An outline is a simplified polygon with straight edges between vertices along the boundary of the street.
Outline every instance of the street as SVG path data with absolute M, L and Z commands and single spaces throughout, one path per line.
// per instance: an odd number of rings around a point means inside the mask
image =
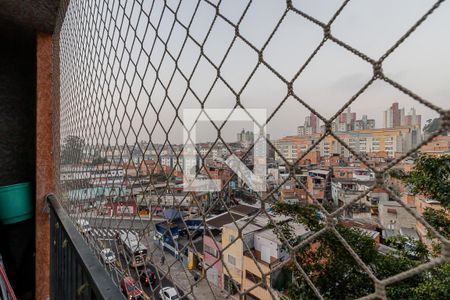
M 184 294 L 182 290 L 165 276 L 163 274 L 158 267 L 148 262 L 144 266 L 136 267 L 131 266 L 122 252 L 119 248 L 115 239 L 110 237 L 106 239 L 102 236 L 95 236 L 96 228 L 93 229 L 93 234 L 87 236 L 89 243 L 96 248 L 96 252 L 99 253 L 102 249 L 109 248 L 113 251 L 117 259 L 115 263 L 106 264 L 106 269 L 110 274 L 112 279 L 119 288 L 120 284 L 120 280 L 124 277 L 129 276 L 135 279 L 139 286 L 148 297 L 156 299 L 160 299 L 159 293 L 160 287 L 174 287 L 176 288 L 181 299 L 183 299 Z M 146 286 L 139 281 L 139 274 L 145 270 L 149 270 L 155 274 L 157 279 L 155 284 L 152 286 Z

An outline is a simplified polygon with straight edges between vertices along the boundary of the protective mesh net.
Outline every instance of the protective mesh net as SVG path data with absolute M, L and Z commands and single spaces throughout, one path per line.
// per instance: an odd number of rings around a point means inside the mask
M 322 4 L 328 13 L 318 16 L 307 6 L 291 1 L 263 4 L 259 1 L 74 1 L 63 2 L 55 37 L 59 104 L 55 121 L 58 127 L 56 157 L 60 161 L 58 195 L 91 248 L 95 251 L 117 285 L 128 295 L 135 295 L 132 288 L 148 296 L 163 297 L 163 287 L 173 287 L 181 296 L 199 299 L 233 297 L 263 299 L 291 297 L 287 289 L 309 290 L 304 297 L 331 298 L 330 290 L 321 290 L 318 271 L 311 271 L 311 265 L 325 263 L 330 254 L 303 256 L 327 241 L 339 245 L 335 250 L 351 259 L 351 266 L 342 263 L 340 278 L 336 288 L 347 289 L 341 279 L 360 280 L 369 287 L 353 294 L 359 297 L 385 299 L 388 286 L 400 284 L 449 260 L 449 241 L 425 221 L 421 213 L 392 188 L 389 172 L 437 137 L 446 136 L 449 125 L 449 111 L 416 94 L 413 87 L 401 84 L 383 71 L 383 67 L 410 38 L 442 9 L 448 9 L 442 1 L 427 4 L 424 10 L 418 8 L 406 27 L 399 23 L 400 33 L 380 54 L 359 50 L 345 40 L 353 40 L 358 46 L 358 38 L 340 38 L 332 32 L 341 19 L 352 18 L 346 12 L 356 1 Z M 361 244 L 346 240 L 347 233 L 337 226 L 361 210 L 361 203 L 381 191 L 396 204 L 391 212 L 402 210 L 432 235 L 441 246 L 440 253 L 397 274 L 379 274 L 377 269 L 366 261 Z M 403 97 L 440 117 L 437 129 L 375 165 L 373 158 L 335 125 L 350 108 L 380 84 Z M 329 93 L 327 99 L 303 96 L 303 79 L 331 50 L 349 56 L 370 71 L 356 80 L 357 88 L 340 103 Z M 265 191 L 252 191 L 241 177 L 234 173 L 222 158 L 233 154 L 251 168 L 256 169 L 256 140 L 265 142 L 268 169 L 285 168 L 284 176 L 268 181 Z M 371 174 L 364 188 L 350 191 L 340 186 L 345 201 L 334 201 L 333 187 L 336 183 L 331 165 L 322 162 L 336 158 L 334 153 Z M 274 123 L 292 126 L 309 114 L 317 126 L 300 152 L 282 148 L 287 139 L 271 139 L 264 131 Z M 259 131 L 247 138 L 240 134 L 241 144 L 229 140 L 226 132 L 233 131 L 231 114 L 240 109 Z M 220 180 L 214 191 L 188 191 L 181 180 L 191 168 L 196 178 Z M 191 132 L 199 129 L 185 123 L 183 112 L 187 108 L 204 110 L 202 122 L 199 114 L 193 118 L 206 129 L 195 142 Z M 263 122 L 258 122 L 252 113 L 252 108 L 265 108 L 268 112 Z M 328 59 L 328 64 L 315 80 L 319 81 L 339 63 Z M 230 113 L 219 121 L 207 113 L 217 109 Z M 329 116 L 317 108 L 336 105 Z M 312 162 L 314 153 L 320 153 L 322 165 Z M 187 153 L 195 156 L 193 165 L 187 166 Z M 288 193 L 294 194 L 296 205 L 288 203 Z M 137 284 L 133 286 L 125 277 L 133 277 Z M 317 221 L 313 224 L 305 221 L 309 217 Z M 257 248 L 265 241 L 271 244 Z M 313 84 L 312 90 L 322 88 Z

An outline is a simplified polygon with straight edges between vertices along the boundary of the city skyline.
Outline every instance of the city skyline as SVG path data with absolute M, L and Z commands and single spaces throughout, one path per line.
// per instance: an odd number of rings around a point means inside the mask
M 113 27 L 111 34 L 120 35 L 124 40 L 117 40 L 117 52 L 125 49 L 122 61 L 111 61 L 100 66 L 104 74 L 113 74 L 111 87 L 103 86 L 100 94 L 91 90 L 82 91 L 88 96 L 78 100 L 83 103 L 94 102 L 92 109 L 113 108 L 101 116 L 105 120 L 138 108 L 143 115 L 127 116 L 120 125 L 134 129 L 127 137 L 127 143 L 150 138 L 144 129 L 136 136 L 141 123 L 145 123 L 148 131 L 155 129 L 151 139 L 162 143 L 165 139 L 165 133 L 172 125 L 175 105 L 181 114 L 183 108 L 200 108 L 199 100 L 204 102 L 204 108 L 232 108 L 237 102 L 229 87 L 238 92 L 252 73 L 252 76 L 240 95 L 240 104 L 247 108 L 265 108 L 271 116 L 286 96 L 286 85 L 266 65 L 260 65 L 251 73 L 258 64 L 258 54 L 239 38 L 230 46 L 235 32 L 230 24 L 219 19 L 213 26 L 211 35 L 204 44 L 203 51 L 210 61 L 200 57 L 199 45 L 189 39 L 180 51 L 186 32 L 176 23 L 172 35 L 166 46 L 157 38 L 153 47 L 155 32 L 138 23 L 134 33 L 143 43 L 132 43 L 124 29 Z M 450 42 L 440 37 L 450 35 L 450 27 L 445 25 L 450 3 L 443 3 L 438 11 L 429 19 L 383 63 L 383 73 L 443 109 L 449 109 L 450 89 L 446 78 L 450 78 Z M 327 41 L 293 84 L 293 90 L 300 98 L 326 118 L 333 116 L 373 75 L 372 66 L 333 42 Z M 376 60 L 403 34 L 410 25 L 430 7 L 432 1 L 404 1 L 360 1 L 350 2 L 333 24 L 333 34 Z M 287 80 L 291 79 L 321 41 L 323 32 L 321 28 L 289 12 L 263 53 L 265 60 Z M 378 124 L 382 122 L 381 111 L 395 100 L 403 107 L 415 106 L 425 121 L 439 115 L 382 80 L 377 80 L 351 104 L 353 111 L 364 112 Z M 256 1 L 239 26 L 239 32 L 260 50 L 285 11 L 285 1 Z M 297 127 L 310 112 L 294 98 L 289 96 L 268 125 L 268 131 L 274 138 L 296 134 Z M 202 2 L 190 28 L 190 34 L 198 43 L 202 43 L 213 20 L 214 10 Z M 322 22 L 328 21 L 341 3 L 337 0 L 324 5 L 314 1 L 294 1 L 294 5 L 300 5 L 302 9 Z M 244 12 L 245 4 L 234 5 L 229 0 L 220 4 L 220 12 L 234 24 Z M 164 41 L 168 39 L 173 19 L 169 14 L 162 14 L 158 36 Z M 120 130 L 117 125 L 106 122 L 102 127 L 96 128 L 98 139 Z M 179 21 L 186 25 L 193 11 L 194 3 L 187 2 L 182 5 Z M 177 119 L 169 134 L 169 140 L 174 143 L 182 142 L 181 125 Z M 163 6 L 157 2 L 149 21 L 156 25 Z M 73 123 L 82 123 L 94 111 L 85 111 L 74 116 Z M 215 135 L 206 129 L 198 134 L 214 141 Z M 233 138 L 241 126 L 229 128 L 229 138 Z M 190 77 L 190 90 L 185 94 L 187 84 L 180 72 Z M 78 62 L 80 68 L 91 68 L 87 59 Z M 222 63 L 220 73 L 223 80 L 216 80 L 217 66 Z M 126 131 L 116 137 L 121 144 L 125 142 Z M 81 130 L 87 136 L 91 129 L 87 122 Z M 144 0 L 143 5 L 144 12 L 149 7 L 150 1 Z M 176 65 L 167 54 L 178 57 Z M 156 78 L 154 70 L 160 63 L 161 67 Z M 286 120 L 297 124 L 286 127 Z M 152 54 L 148 57 L 139 53 L 149 53 L 152 48 Z M 130 59 L 135 64 L 125 65 Z M 153 65 L 146 69 L 149 60 Z M 229 46 L 231 51 L 224 57 Z M 108 43 L 106 34 L 103 43 Z M 154 108 L 148 107 L 150 100 Z M 123 87 L 114 90 L 112 86 Z M 197 69 L 193 71 L 198 59 Z
M 375 120 L 374 127 L 363 128 L 357 129 L 339 130 L 337 126 L 332 127 L 333 132 L 342 132 L 366 129 L 377 129 L 401 127 L 403 126 L 388 127 L 384 126 L 384 115 L 386 110 L 366 114 L 353 110 L 353 106 L 350 106 L 339 116 L 332 123 L 336 123 L 348 112 L 349 108 L 356 118 L 356 120 L 360 120 L 367 115 L 367 120 Z M 250 134 L 253 139 L 253 124 L 250 122 L 239 121 L 241 122 L 232 122 L 233 126 L 225 126 L 221 133 L 225 141 L 231 143 L 239 140 L 236 136 L 241 130 L 252 133 Z M 272 141 L 274 141 L 289 136 L 306 135 L 312 135 L 311 133 L 307 134 L 299 134 L 299 127 L 303 125 L 305 120 L 314 115 L 311 111 L 310 113 L 299 120 L 298 124 L 293 124 L 283 131 L 288 134 L 284 134 L 280 132 L 274 132 L 268 124 L 267 129 L 267 133 Z M 210 138 L 212 132 L 216 132 L 216 129 L 208 122 L 200 122 L 197 128 L 197 143 L 209 143 L 214 142 L 218 137 Z M 415 106 L 407 107 L 403 107 L 399 102 L 394 102 L 385 107 L 388 109 L 392 104 L 397 103 L 399 107 L 403 109 L 405 114 L 409 114 L 413 109 L 418 117 L 422 116 L 420 130 L 422 132 L 424 126 L 429 119 L 424 119 L 420 111 L 415 108 Z M 324 123 L 316 116 L 317 127 L 317 131 L 313 133 L 319 134 L 323 129 Z M 169 142 L 173 145 L 183 145 L 182 139 L 178 137 L 173 140 L 169 134 Z M 130 145 L 144 141 L 148 141 L 143 135 L 142 137 L 126 144 Z M 165 139 L 158 139 L 153 137 L 154 144 L 164 144 Z M 437 112 L 433 119 L 439 117 Z M 378 118 L 370 117 L 378 114 Z M 86 143 L 92 145 L 98 144 L 96 143 Z

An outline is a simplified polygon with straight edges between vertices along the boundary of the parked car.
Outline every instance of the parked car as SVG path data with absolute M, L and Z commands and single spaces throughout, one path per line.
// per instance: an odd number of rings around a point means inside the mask
M 92 229 L 88 221 L 84 219 L 78 219 L 76 222 L 76 224 L 80 232 L 84 234 L 89 233 L 93 230 Z
M 142 300 L 146 299 L 143 292 L 139 287 L 137 283 L 134 278 L 130 277 L 124 277 L 120 282 L 120 287 L 122 292 L 125 296 L 127 299 L 134 300 Z
M 144 270 L 140 275 L 140 277 L 139 277 L 142 284 L 147 285 L 145 286 L 155 285 L 156 281 L 156 274 L 150 270 Z
M 109 248 L 104 248 L 106 249 L 101 250 L 100 254 L 103 261 L 107 264 L 113 263 L 116 261 L 116 257 L 113 251 Z
M 179 298 L 179 296 L 177 290 L 173 287 L 164 287 L 160 289 L 159 294 L 162 300 L 178 300 Z

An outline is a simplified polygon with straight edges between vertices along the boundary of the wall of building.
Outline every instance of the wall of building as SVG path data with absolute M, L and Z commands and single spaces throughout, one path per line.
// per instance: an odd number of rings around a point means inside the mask
M 427 199 L 427 198 L 420 195 L 416 195 L 415 198 L 415 203 L 417 211 L 421 216 L 425 211 L 428 208 L 436 210 L 442 210 L 443 208 L 441 204 L 439 202 Z M 416 222 L 416 230 L 418 234 L 421 241 L 431 250 L 432 250 L 433 246 L 433 242 L 428 236 L 428 230 L 421 222 L 417 221 Z M 450 214 L 448 217 L 450 218 Z
M 235 240 L 232 245 L 227 248 L 226 247 L 230 244 L 230 238 L 232 237 L 237 238 L 238 234 L 237 229 L 233 226 L 224 226 L 222 233 L 222 247 L 227 249 L 225 249 L 223 253 L 223 258 L 224 264 L 227 268 L 224 267 L 223 270 L 224 275 L 227 275 L 237 282 L 241 282 L 242 277 L 243 255 L 243 243 L 241 239 Z M 235 265 L 229 263 L 229 254 L 235 258 Z
M 204 251 L 203 255 L 204 259 L 204 263 L 208 266 L 212 266 L 217 272 L 217 282 L 211 281 L 210 282 L 210 283 L 215 285 L 221 289 L 222 289 L 223 285 L 222 286 L 223 280 L 223 271 L 222 260 L 220 259 L 219 252 L 221 249 L 220 239 L 215 241 L 210 236 L 206 235 L 204 235 L 203 242 L 205 246 L 203 247 Z M 217 253 L 216 257 L 205 251 L 206 246 L 208 246 L 214 249 L 216 249 Z
M 35 37 L 23 38 L 14 38 L 10 36 L 3 36 L 3 31 L 0 35 L 0 122 L 0 186 L 34 180 L 35 160 L 35 136 L 36 92 L 36 54 Z
M 254 245 L 255 250 L 259 251 L 261 254 L 261 260 L 266 261 L 264 262 L 269 263 L 277 259 L 281 253 L 279 253 L 278 245 L 276 241 L 274 241 L 267 239 L 262 236 L 255 234 Z M 267 255 L 269 255 L 268 259 L 267 261 L 267 257 L 264 257 L 263 252 L 264 254 L 267 250 Z
M 35 128 L 36 100 L 36 37 L 28 33 L 15 31 L 11 28 L 4 27 L 0 16 L 0 186 L 9 185 L 22 182 L 35 182 L 35 148 L 36 132 Z M 9 278 L 17 295 L 21 299 L 34 299 L 34 219 L 22 222 L 8 225 L 0 225 L 0 252 L 3 257 Z
M 263 273 L 268 273 L 270 270 L 269 265 L 263 262 L 257 262 L 256 264 L 252 257 L 244 256 L 244 269 L 243 290 L 247 290 L 253 287 L 256 284 L 250 280 L 246 278 L 246 270 L 256 275 L 262 279 L 262 275 L 260 269 L 261 269 Z M 259 286 L 250 291 L 251 294 L 262 300 L 272 300 L 272 297 L 269 291 L 265 287 Z M 270 275 L 266 277 L 266 282 L 267 286 L 270 286 Z
M 379 216 L 380 222 L 383 228 L 388 229 L 392 229 L 398 232 L 401 227 L 410 228 L 416 228 L 416 219 L 410 214 L 398 203 L 394 201 L 389 201 L 387 202 L 380 202 L 378 210 L 379 210 Z

